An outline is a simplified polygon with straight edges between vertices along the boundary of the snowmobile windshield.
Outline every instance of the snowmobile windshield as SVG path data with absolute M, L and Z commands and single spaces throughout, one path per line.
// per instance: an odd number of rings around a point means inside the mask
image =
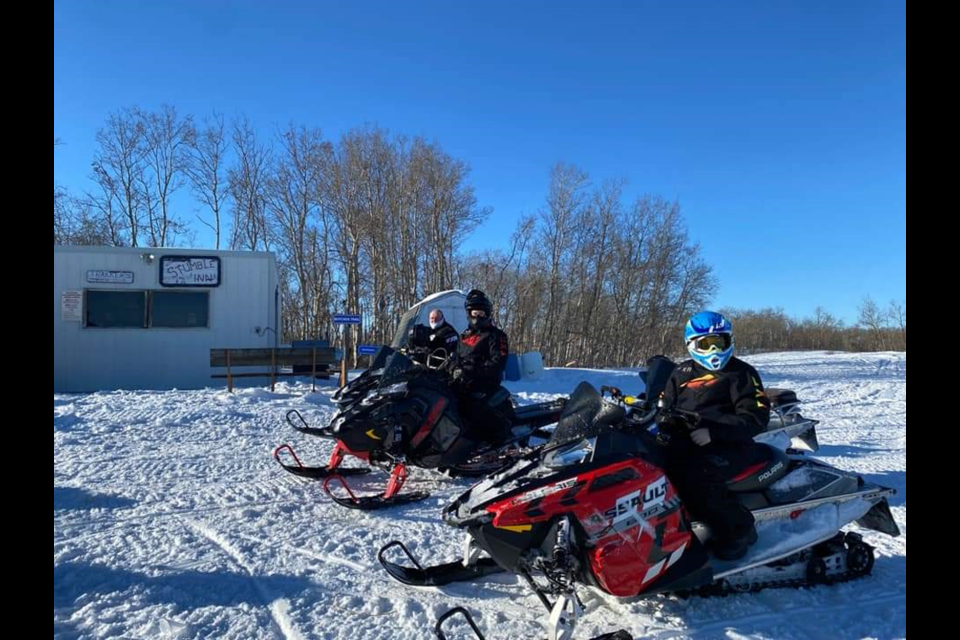
M 416 323 L 421 306 L 418 304 L 407 311 L 401 318 L 393 340 L 390 346 L 394 349 L 398 349 L 407 345 L 409 335 L 409 331 Z
M 645 384 L 645 390 L 646 398 L 651 399 L 659 398 L 663 392 L 670 377 L 676 367 L 676 363 L 662 355 L 651 357 L 647 362 L 648 369 L 642 377 Z
M 566 404 L 557 426 L 549 442 L 548 447 L 596 436 L 603 428 L 620 422 L 624 416 L 624 410 L 619 406 L 604 402 L 599 392 L 587 382 L 581 382 L 570 397 Z
M 417 368 L 417 367 L 411 360 L 401 353 L 393 352 L 385 361 L 378 388 L 383 389 L 401 381 L 401 379 L 405 373 Z
M 368 368 L 368 370 L 375 371 L 384 367 L 389 357 L 396 352 L 390 347 L 386 346 L 382 346 L 371 364 Z

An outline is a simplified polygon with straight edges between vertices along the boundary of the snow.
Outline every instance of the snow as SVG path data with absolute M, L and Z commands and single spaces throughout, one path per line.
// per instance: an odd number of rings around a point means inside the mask
M 460 534 L 440 522 L 439 509 L 470 484 L 414 471 L 408 488 L 430 490 L 434 495 L 422 502 L 370 514 L 338 508 L 321 494 L 319 486 L 284 473 L 269 456 L 275 445 L 291 441 L 301 458 L 317 464 L 325 462 L 331 444 L 295 434 L 282 420 L 287 409 L 298 408 L 311 423 L 325 423 L 333 414 L 330 385 L 311 395 L 308 383 L 279 384 L 275 394 L 263 389 L 104 393 L 54 396 L 54 632 L 56 638 L 239 638 L 408 639 L 429 637 L 436 618 L 453 605 L 467 606 L 491 640 L 542 637 L 545 615 L 535 597 L 513 577 L 500 575 L 472 584 L 413 590 L 389 579 L 376 562 L 376 551 L 389 540 L 401 539 L 428 564 L 459 557 Z M 890 505 L 903 534 L 899 539 L 861 530 L 879 554 L 873 575 L 850 583 L 797 590 L 775 590 L 722 598 L 654 597 L 633 601 L 591 595 L 577 637 L 584 638 L 623 627 L 639 638 L 889 638 L 906 636 L 906 355 L 902 353 L 859 354 L 806 352 L 758 355 L 746 359 L 759 369 L 766 385 L 793 388 L 804 402 L 804 414 L 819 420 L 820 459 L 898 490 Z M 540 380 L 507 384 L 523 404 L 568 394 L 581 379 L 638 393 L 642 386 L 635 371 L 547 369 Z

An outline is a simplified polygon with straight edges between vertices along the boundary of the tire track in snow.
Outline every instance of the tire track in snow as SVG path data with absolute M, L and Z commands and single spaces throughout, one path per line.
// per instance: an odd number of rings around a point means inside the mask
M 304 640 L 302 636 L 293 624 L 289 614 L 290 604 L 286 598 L 273 598 L 257 577 L 254 567 L 248 563 L 241 553 L 233 544 L 217 531 L 208 525 L 197 521 L 186 519 L 181 519 L 182 523 L 188 528 L 208 540 L 234 561 L 248 576 L 270 613 L 274 625 L 281 636 L 287 640 Z
M 295 546 L 288 543 L 282 543 L 278 545 L 270 544 L 263 540 L 244 534 L 237 534 L 238 537 L 258 545 L 271 549 L 281 548 L 299 555 L 327 563 L 339 565 L 361 574 L 365 574 L 371 572 L 371 567 L 348 559 Z
M 733 630 L 742 625 L 754 625 L 772 622 L 781 623 L 783 618 L 801 615 L 820 615 L 834 611 L 840 612 L 848 610 L 851 604 L 855 604 L 858 608 L 873 605 L 887 605 L 901 601 L 906 605 L 906 592 L 881 594 L 876 597 L 860 599 L 831 606 L 813 606 L 792 608 L 725 619 L 716 622 L 683 629 L 668 629 L 645 632 L 645 636 L 659 640 L 669 640 L 694 637 Z

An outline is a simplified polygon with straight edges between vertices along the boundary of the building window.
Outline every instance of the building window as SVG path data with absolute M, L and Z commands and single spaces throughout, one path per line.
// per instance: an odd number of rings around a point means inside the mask
M 143 291 L 87 289 L 85 293 L 84 314 L 86 327 L 97 328 L 205 328 L 209 326 L 209 293 L 205 291 Z
M 190 328 L 207 327 L 209 323 L 209 296 L 208 292 L 182 291 L 151 291 L 151 327 L 176 328 Z
M 100 328 L 146 328 L 146 295 L 144 291 L 116 291 L 91 289 L 86 291 L 85 300 L 85 326 Z

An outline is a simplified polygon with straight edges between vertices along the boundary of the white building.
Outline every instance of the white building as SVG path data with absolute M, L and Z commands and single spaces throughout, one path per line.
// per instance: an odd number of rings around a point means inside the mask
M 271 348 L 279 344 L 280 307 L 277 266 L 273 253 L 199 250 L 99 247 L 54 247 L 54 392 L 81 392 L 118 389 L 200 388 L 211 385 L 210 348 Z

